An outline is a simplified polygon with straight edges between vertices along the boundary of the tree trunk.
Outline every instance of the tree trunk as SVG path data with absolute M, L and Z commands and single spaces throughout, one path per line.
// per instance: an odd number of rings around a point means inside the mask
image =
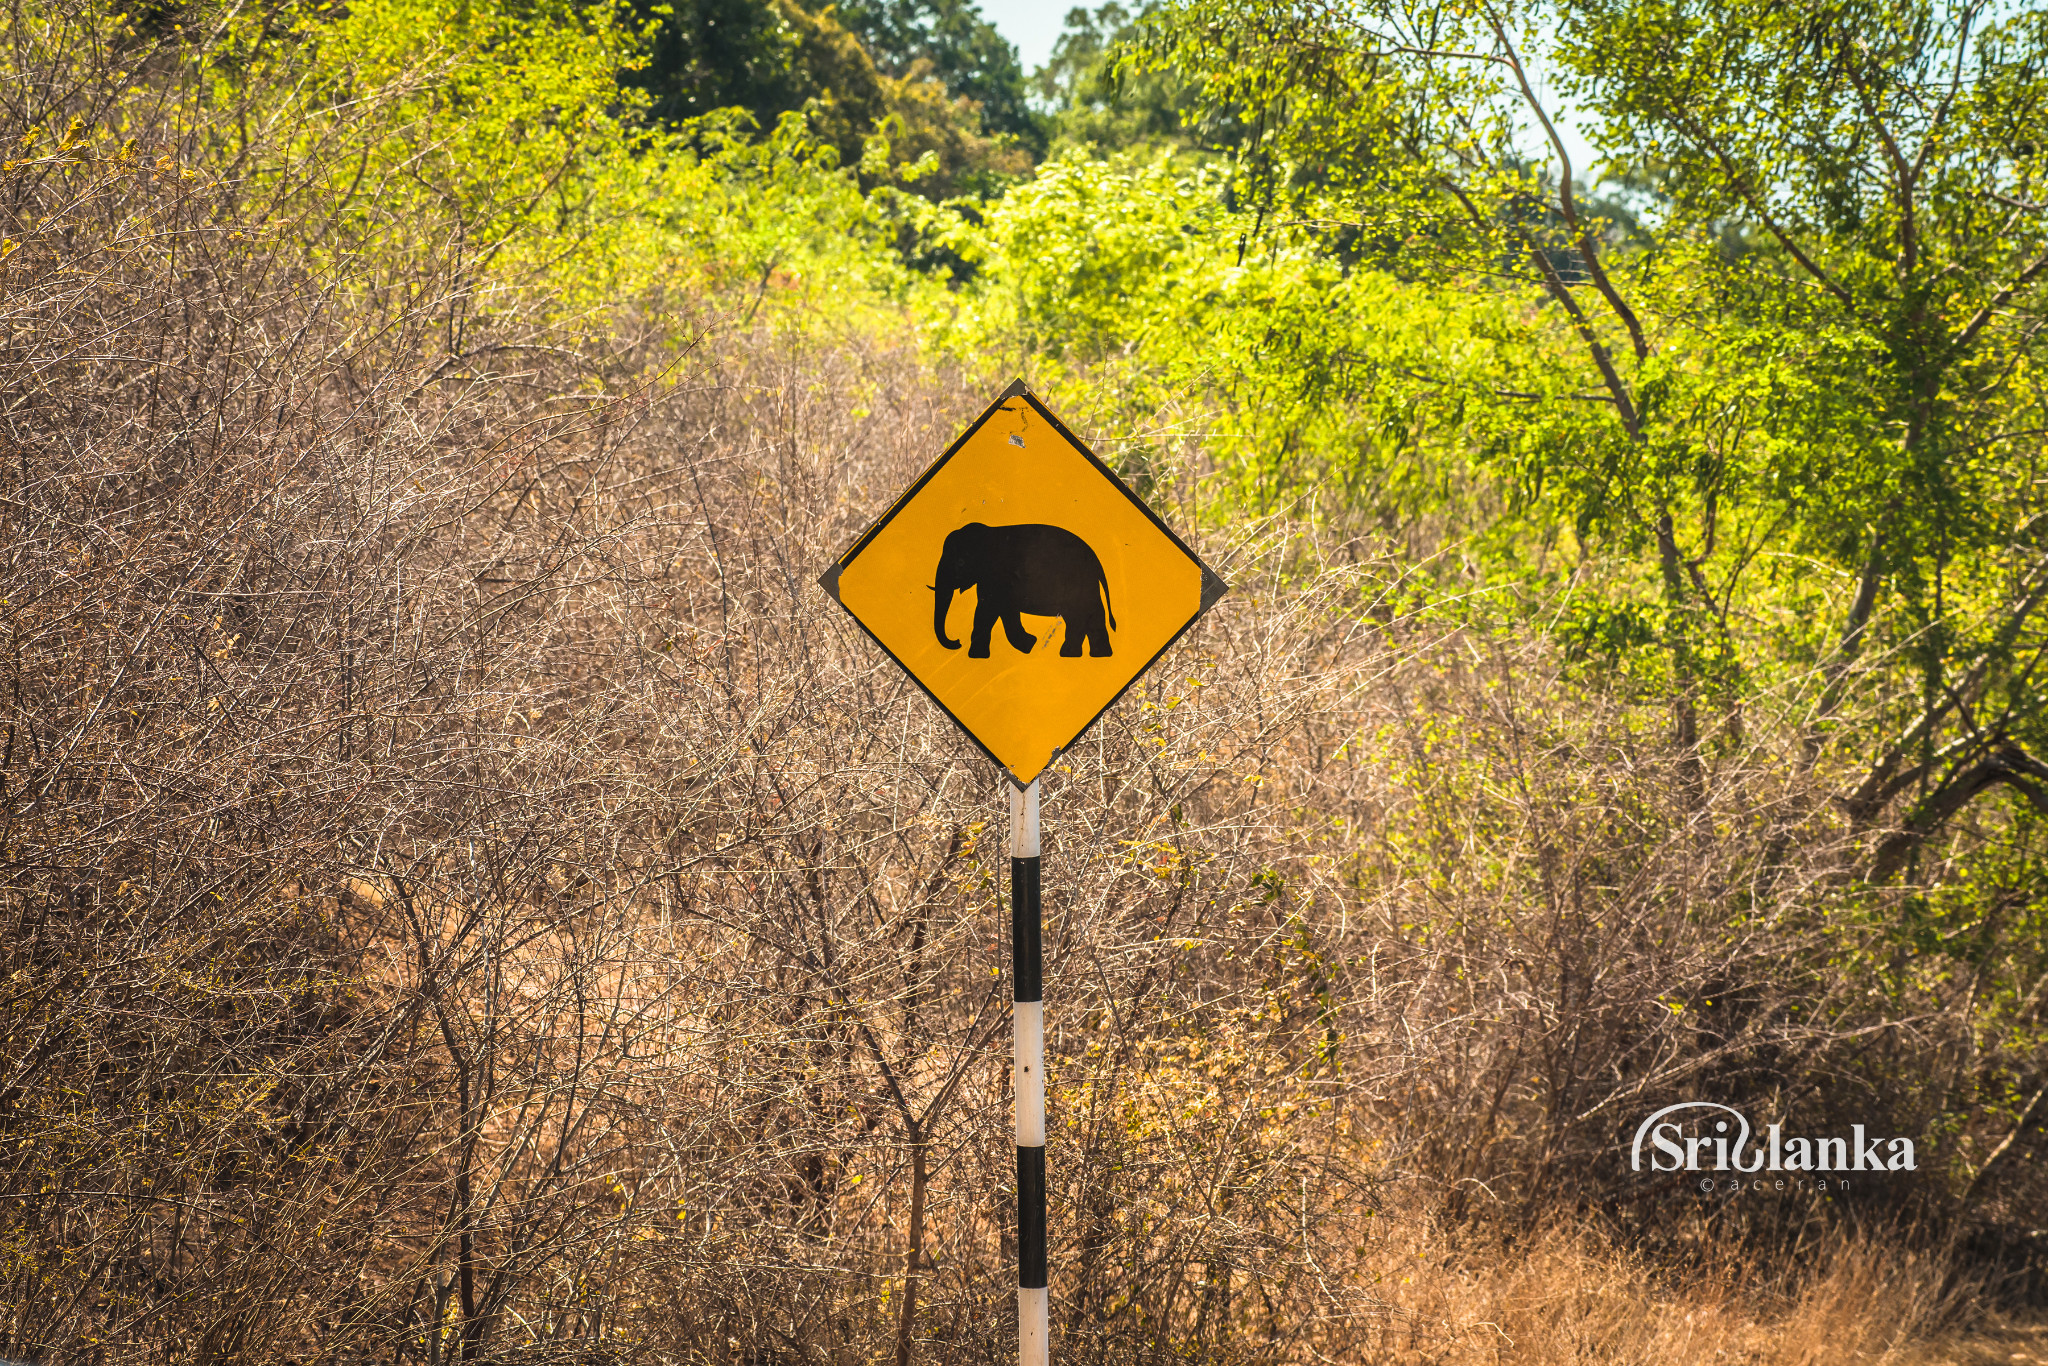
M 908 1221 L 905 1277 L 897 1338 L 896 1366 L 911 1366 L 918 1280 L 922 1249 L 924 1215 L 927 1179 L 927 1147 L 923 1133 L 914 1130 L 911 1134 L 912 1176 L 911 1201 Z

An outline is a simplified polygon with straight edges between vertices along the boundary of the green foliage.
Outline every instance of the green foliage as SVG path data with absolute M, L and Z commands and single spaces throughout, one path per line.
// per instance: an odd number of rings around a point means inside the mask
M 652 116 L 674 124 L 732 106 L 746 109 L 768 127 L 784 112 L 801 109 L 807 100 L 829 96 L 834 84 L 822 73 L 805 69 L 800 63 L 802 41 L 783 8 L 755 0 L 684 0 L 671 4 L 638 3 L 635 13 L 654 30 L 645 63 L 623 74 L 624 85 L 648 92 Z M 877 104 L 879 93 L 871 74 L 864 84 L 848 90 L 842 77 L 836 97 Z
M 990 195 L 1026 168 L 1043 143 L 1039 122 L 1023 103 L 1022 78 L 1013 49 L 966 3 L 808 8 L 794 0 L 687 0 L 681 5 L 634 0 L 636 20 L 649 37 L 644 59 L 621 72 L 624 87 L 647 98 L 647 115 L 669 131 L 686 132 L 691 122 L 725 109 L 743 109 L 760 129 L 773 129 L 787 114 L 802 113 L 814 134 L 837 150 L 841 164 L 863 163 L 868 138 L 885 135 L 913 166 L 928 152 L 935 159 L 913 177 L 919 192 L 936 198 L 965 190 Z
M 851 0 L 833 12 L 858 37 L 881 69 L 893 76 L 930 75 L 952 96 L 968 98 L 979 105 L 982 133 L 1008 136 L 1039 154 L 1045 149 L 1044 121 L 1028 106 L 1026 80 L 1015 49 L 980 12 L 973 0 Z
M 1129 284 L 1122 342 L 1153 374 L 1187 376 L 1183 338 L 1200 337 L 1214 376 L 1252 376 L 1264 412 L 1286 393 L 1302 419 L 1260 431 L 1256 458 L 1225 460 L 1239 492 L 1323 486 L 1357 446 L 1361 413 L 1403 414 L 1390 428 L 1485 478 L 1505 515 L 1484 538 L 1491 577 L 1548 573 L 1553 547 L 1611 566 L 1579 588 L 1607 599 L 1583 644 L 1621 654 L 1660 651 L 1683 745 L 1700 742 L 1703 705 L 1736 720 L 1747 696 L 1812 683 L 1805 763 L 1834 752 L 1866 817 L 1911 794 L 1904 830 L 1878 862 L 1885 874 L 1987 785 L 2009 784 L 2048 804 L 2048 736 L 2031 678 L 2048 644 L 2035 612 L 2048 590 L 2038 467 L 2048 243 L 2039 142 L 2048 23 L 1968 5 L 1865 5 L 1815 16 L 1767 6 L 1571 3 L 1556 10 L 1554 59 L 1640 193 L 1630 221 L 1587 193 L 1546 133 L 1516 33 L 1544 26 L 1459 6 L 1383 3 L 1340 9 L 1283 0 L 1181 0 L 1148 13 L 1133 69 L 1176 78 L 1198 94 L 1197 127 L 1238 128 L 1227 194 L 1237 220 L 1187 218 L 1189 243 L 1225 238 L 1288 279 L 1247 289 L 1210 254 L 1202 282 Z M 1097 295 L 1093 275 L 1151 272 L 1161 250 L 1123 251 L 1133 228 L 1108 229 L 1074 214 L 1068 240 L 1102 252 L 1070 281 L 1078 300 Z M 1031 276 L 1069 258 L 1038 233 L 1017 265 L 1024 316 L 1033 316 Z M 1427 310 L 1450 306 L 1473 344 L 1405 341 L 1446 325 Z M 1064 330 L 1059 349 L 1106 334 L 1100 309 Z M 1368 426 L 1388 449 L 1386 418 Z
M 1109 0 L 1092 12 L 1082 6 L 1070 10 L 1048 64 L 1033 76 L 1039 99 L 1051 108 L 1059 142 L 1068 146 L 1091 145 L 1107 149 L 1129 148 L 1139 144 L 1180 141 L 1185 119 L 1195 109 L 1192 89 L 1172 71 L 1149 70 L 1132 60 L 1141 34 L 1138 13 L 1113 0 Z
M 979 242 L 973 308 L 960 314 L 954 345 L 1007 351 L 1062 382 L 1087 381 L 1110 427 L 1143 430 L 1165 409 L 1198 404 L 1202 451 L 1213 464 L 1218 513 L 1312 509 L 1337 520 L 1359 520 L 1396 535 L 1418 530 L 1423 519 L 1454 518 L 1462 532 L 1492 535 L 1483 505 L 1460 512 L 1474 494 L 1461 457 L 1467 439 L 1486 436 L 1476 404 L 1496 383 L 1542 384 L 1524 349 L 1548 343 L 1527 313 L 1462 287 L 1346 267 L 1317 230 L 1263 231 L 1257 213 L 1228 207 L 1229 175 L 1162 152 L 1108 156 L 1077 150 L 1053 158 L 991 211 Z M 1188 432 L 1137 440 L 1128 454 L 1135 474 L 1186 444 Z
M 247 106 L 254 137 L 194 174 L 223 175 L 238 166 L 244 195 L 273 198 L 276 212 L 319 214 L 327 220 L 322 250 L 347 289 L 380 290 L 428 260 L 449 260 L 475 296 L 463 326 L 490 331 L 493 317 L 541 310 L 571 343 L 578 334 L 609 335 L 619 307 L 679 303 L 701 290 L 747 313 L 835 290 L 886 306 L 918 286 L 891 249 L 905 212 L 888 197 L 866 197 L 831 137 L 846 130 L 831 108 L 786 113 L 760 133 L 743 110 L 724 109 L 662 129 L 643 123 L 648 96 L 617 84 L 616 72 L 640 60 L 645 32 L 628 26 L 624 13 L 482 0 L 364 0 L 337 17 L 322 11 L 223 20 L 228 40 L 187 53 L 196 89 Z M 140 119 L 158 94 L 140 87 L 132 95 Z M 107 135 L 120 136 L 128 115 L 109 113 Z M 877 172 L 884 181 L 897 175 L 884 150 Z
M 2036 709 L 1997 680 L 2036 654 L 2032 604 L 2043 567 L 2033 472 L 2040 448 L 2039 325 L 2048 296 L 2048 223 L 2037 209 L 2046 173 L 2035 138 L 2048 107 L 2048 25 L 2038 13 L 2002 16 L 1974 5 L 1858 5 L 1807 17 L 1767 7 L 1596 4 L 1568 7 L 1559 55 L 1612 145 L 1661 168 L 1663 236 L 1683 242 L 1729 219 L 1749 223 L 1757 246 L 1729 276 L 1723 310 L 1793 357 L 1821 413 L 1814 462 L 1765 461 L 1795 492 L 1785 509 L 1784 544 L 1872 585 L 1870 617 L 1851 612 L 1850 632 L 1870 619 L 1929 698 L 1929 734 L 1954 708 L 1932 701 L 1960 680 L 1973 708 L 1990 708 L 1997 731 L 2038 744 Z M 1829 338 L 1819 355 L 1796 356 L 1806 337 Z

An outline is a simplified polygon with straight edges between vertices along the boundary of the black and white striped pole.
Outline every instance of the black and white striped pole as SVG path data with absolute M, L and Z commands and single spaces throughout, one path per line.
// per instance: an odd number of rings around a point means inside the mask
M 1049 1345 L 1046 1233 L 1044 1051 L 1041 929 L 1039 784 L 1036 779 L 1023 789 L 1010 785 L 1011 835 L 1011 879 L 1015 1117 L 1017 1156 L 1019 1366 L 1047 1366 Z

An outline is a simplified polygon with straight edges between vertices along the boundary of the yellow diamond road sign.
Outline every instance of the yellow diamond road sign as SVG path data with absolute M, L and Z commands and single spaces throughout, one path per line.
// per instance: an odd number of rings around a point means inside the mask
M 821 584 L 1015 782 L 1026 785 L 1082 734 L 1227 589 L 1225 584 L 1019 381 L 1012 385 L 821 578 Z

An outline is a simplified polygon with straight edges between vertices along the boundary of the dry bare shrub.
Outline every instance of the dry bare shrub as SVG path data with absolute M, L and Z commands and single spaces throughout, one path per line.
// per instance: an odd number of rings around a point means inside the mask
M 815 570 L 957 425 L 965 402 L 901 355 L 844 354 L 761 334 L 694 360 L 621 348 L 604 369 L 422 376 L 415 365 L 469 285 L 424 259 L 401 308 L 293 278 L 283 229 L 236 238 L 234 189 L 91 147 L 61 164 L 15 168 L 8 365 L 25 377 L 7 408 L 7 616 L 7 1346 L 43 1359 L 483 1359 L 494 1354 L 864 1358 L 906 1330 L 965 1359 L 1007 1352 L 1005 996 L 993 929 L 1002 852 L 984 837 L 1001 796 L 970 750 L 816 593 Z M 1189 1261 L 1252 1276 L 1276 1340 L 1304 1286 L 1289 1268 L 1304 1217 L 1296 1168 L 1339 1190 L 1345 1166 L 1269 1142 L 1252 1166 L 1266 1186 L 1213 1235 L 1185 1230 L 1208 1188 L 1154 1168 L 1158 1221 L 1089 1233 L 1104 1321 L 1158 1342 L 1149 1313 L 1178 1324 Z M 1107 1065 L 1127 1072 L 1183 948 L 1158 931 L 1194 909 L 1185 888 L 1137 853 L 1161 788 L 1194 781 L 1164 759 L 1142 710 L 1095 741 L 1099 794 L 1071 828 L 1117 855 L 1108 887 L 1056 943 L 1139 1003 Z M 1197 1333 L 1221 1332 L 1228 1289 L 1201 1297 Z M 855 423 L 839 394 L 874 391 L 874 415 Z M 231 245 L 194 266 L 186 237 Z M 1220 1174 L 1237 1158 L 1196 1135 Z

